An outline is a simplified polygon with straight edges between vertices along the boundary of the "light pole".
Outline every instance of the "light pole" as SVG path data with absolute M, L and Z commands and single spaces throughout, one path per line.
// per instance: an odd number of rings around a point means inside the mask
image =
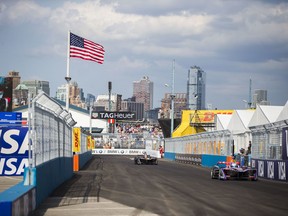
M 171 139 L 173 134 L 174 128 L 174 100 L 175 96 L 174 91 L 174 82 L 175 76 L 174 78 L 175 68 L 175 60 L 174 58 L 172 65 L 172 78 L 171 93 L 170 98 L 171 96 L 171 111 L 170 115 L 171 121 L 171 137 L 170 135 Z

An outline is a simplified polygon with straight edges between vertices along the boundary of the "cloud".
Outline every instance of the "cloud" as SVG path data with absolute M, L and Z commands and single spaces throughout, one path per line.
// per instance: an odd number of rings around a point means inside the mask
M 176 58 L 177 76 L 175 82 L 175 92 L 186 92 L 187 72 L 190 66 L 197 65 L 207 72 L 207 101 L 220 108 L 232 103 L 236 106 L 242 106 L 242 99 L 246 99 L 248 82 L 250 75 L 259 88 L 269 88 L 278 103 L 288 97 L 275 93 L 274 89 L 281 88 L 281 92 L 288 91 L 283 81 L 287 73 L 288 39 L 288 1 L 240 0 L 212 0 L 208 1 L 184 0 L 180 3 L 173 0 L 160 0 L 132 1 L 128 0 L 62 1 L 12 1 L 0 2 L 0 11 L 1 41 L 8 41 L 20 34 L 24 36 L 20 40 L 15 41 L 15 51 L 19 50 L 17 58 L 29 61 L 25 58 L 46 58 L 46 62 L 51 68 L 42 66 L 43 73 L 56 74 L 65 67 L 67 51 L 67 34 L 68 30 L 81 36 L 99 43 L 105 47 L 105 61 L 101 68 L 90 63 L 72 60 L 71 70 L 85 71 L 88 77 L 93 77 L 95 68 L 103 72 L 101 79 L 105 80 L 116 79 L 119 93 L 129 97 L 131 93 L 122 85 L 127 86 L 144 75 L 148 75 L 157 85 L 159 89 L 155 94 L 155 101 L 160 101 L 167 89 L 160 87 L 164 83 L 171 83 L 171 61 Z M 74 72 L 73 80 L 79 79 L 80 84 L 85 83 L 84 91 L 92 93 L 103 92 L 101 84 L 94 85 L 95 79 L 88 79 Z M 6 64 L 12 57 L 0 52 L 0 56 Z M 1 42 L 0 49 L 8 49 L 7 43 Z M 26 66 L 25 70 L 35 73 L 34 68 Z M 57 65 L 60 69 L 53 65 L 54 57 L 58 61 Z M 270 87 L 264 84 L 273 79 Z M 272 74 L 278 74 L 276 81 Z M 4 63 L 0 63 L 1 68 L 5 68 Z M 10 61 L 17 66 L 18 62 Z
M 5 1 L 1 3 L 0 4 L 0 24 L 6 23 L 5 24 L 9 23 L 18 24 L 30 22 L 39 22 L 39 18 L 41 20 L 48 17 L 51 11 L 50 9 L 45 7 L 41 7 L 41 6 L 32 1 Z

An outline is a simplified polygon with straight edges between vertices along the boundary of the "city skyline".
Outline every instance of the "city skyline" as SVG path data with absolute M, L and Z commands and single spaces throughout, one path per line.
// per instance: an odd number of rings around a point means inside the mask
M 75 1 L 41 1 L 37 0 L 17 1 L 3 0 L 0 4 L 0 24 L 1 28 L 0 41 L 0 72 L 2 77 L 12 70 L 18 71 L 25 80 L 41 80 L 49 82 L 51 90 L 50 95 L 55 96 L 57 87 L 66 83 L 64 78 L 66 73 L 67 59 L 67 34 L 69 30 L 78 35 L 101 44 L 105 49 L 105 57 L 103 65 L 79 59 L 70 59 L 70 77 L 81 86 L 86 94 L 100 95 L 108 92 L 107 85 L 109 81 L 113 82 L 112 92 L 120 94 L 125 98 L 131 97 L 133 93 L 133 81 L 138 80 L 144 76 L 148 76 L 154 83 L 154 107 L 160 107 L 161 100 L 165 94 L 171 91 L 165 84 L 172 84 L 172 62 L 175 58 L 175 93 L 186 93 L 188 72 L 189 68 L 194 65 L 201 67 L 207 74 L 206 91 L 206 106 L 211 103 L 213 108 L 224 109 L 244 109 L 246 104 L 242 100 L 249 100 L 249 80 L 252 79 L 252 92 L 257 89 L 265 89 L 268 93 L 267 97 L 272 105 L 285 105 L 287 98 L 288 63 L 287 58 L 288 31 L 286 27 L 288 22 L 288 2 L 284 1 L 254 0 L 233 1 L 215 0 L 208 3 L 191 0 L 183 0 L 180 5 L 177 1 L 161 0 L 156 2 L 148 0 L 143 4 L 133 1 L 126 0 L 120 1 L 115 0 Z

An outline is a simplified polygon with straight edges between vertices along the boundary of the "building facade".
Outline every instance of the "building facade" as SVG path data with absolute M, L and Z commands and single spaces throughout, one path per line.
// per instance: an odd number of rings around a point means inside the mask
M 24 84 L 28 89 L 32 99 L 34 97 L 41 91 L 45 92 L 49 97 L 50 95 L 50 91 L 49 82 L 47 81 L 33 80 L 29 80 L 27 81 L 22 81 L 21 84 Z
M 206 109 L 205 105 L 206 99 L 206 74 L 200 67 L 196 66 L 192 66 L 188 71 L 187 91 L 187 109 L 194 110 L 202 110 Z
M 96 97 L 92 94 L 90 94 L 88 93 L 85 100 L 86 102 L 87 107 L 92 106 L 93 106 L 94 102 L 96 101 Z
M 181 111 L 186 109 L 187 99 L 187 94 L 185 93 L 174 93 L 174 118 L 181 118 Z M 171 106 L 171 93 L 165 93 L 165 95 L 163 99 L 161 101 L 161 105 L 160 118 L 170 118 Z
M 8 77 L 12 77 L 13 86 L 12 84 L 13 89 L 17 89 L 15 88 L 20 84 L 21 80 L 21 77 L 19 76 L 19 72 L 14 71 L 10 71 L 9 73 L 8 71 Z
M 259 105 L 270 105 L 270 103 L 267 98 L 267 90 L 263 90 L 257 89 L 254 94 L 253 97 L 252 107 L 255 108 L 256 108 L 257 103 Z
M 69 85 L 69 104 L 72 104 L 78 107 L 85 108 L 87 107 L 85 103 L 85 101 L 83 89 L 78 86 L 77 82 L 71 82 Z M 56 99 L 66 102 L 66 84 L 63 84 L 63 85 L 57 88 L 56 95 Z
M 110 101 L 110 105 L 109 102 L 109 96 L 108 94 L 106 95 L 98 95 L 96 99 L 96 102 L 94 103 L 93 110 L 97 111 L 120 111 L 121 109 L 122 95 L 116 94 L 111 94 Z M 103 109 L 104 107 L 104 110 Z
M 131 112 L 135 112 L 136 114 L 136 120 L 143 120 L 144 116 L 144 105 L 143 103 L 139 103 L 135 101 L 135 98 L 131 97 L 133 98 L 126 99 L 122 101 L 121 106 L 121 111 Z
M 133 95 L 135 98 L 137 103 L 143 103 L 144 105 L 144 112 L 146 112 L 153 108 L 153 82 L 149 80 L 149 78 L 148 76 L 144 76 L 140 81 L 134 81 L 133 84 Z

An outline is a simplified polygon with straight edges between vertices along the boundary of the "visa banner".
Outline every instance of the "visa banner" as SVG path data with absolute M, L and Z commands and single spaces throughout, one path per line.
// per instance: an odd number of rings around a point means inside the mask
M 29 163 L 28 158 L 29 151 L 28 146 L 28 127 L 14 127 L 0 127 L 0 176 L 22 176 L 24 173 L 24 167 L 28 167 Z

